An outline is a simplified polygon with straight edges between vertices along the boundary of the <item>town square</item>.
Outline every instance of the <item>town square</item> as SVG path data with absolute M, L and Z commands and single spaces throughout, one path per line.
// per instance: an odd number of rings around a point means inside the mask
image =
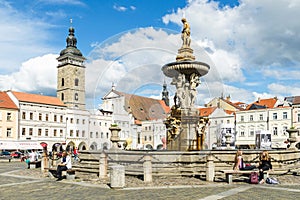
M 300 4 L 293 1 L 270 4 L 255 1 L 257 8 L 247 0 L 235 1 L 216 1 L 196 0 L 176 2 L 166 1 L 153 14 L 139 13 L 142 8 L 157 8 L 158 2 L 96 2 L 78 0 L 73 2 L 66 1 L 62 2 L 49 1 L 23 4 L 36 12 L 21 11 L 28 16 L 28 22 L 36 20 L 49 28 L 61 31 L 62 38 L 48 35 L 47 42 L 58 46 L 52 49 L 46 45 L 45 53 L 32 52 L 32 56 L 38 56 L 22 63 L 19 69 L 4 69 L 0 78 L 1 83 L 0 102 L 0 181 L 1 199 L 56 199 L 62 197 L 66 199 L 235 199 L 296 199 L 299 195 L 300 167 L 300 91 L 297 86 L 298 76 L 298 57 L 293 54 L 299 50 L 289 51 L 298 40 L 288 35 L 299 34 L 291 22 L 281 25 L 277 34 L 265 34 L 263 40 L 256 31 L 262 30 L 260 15 L 266 19 L 270 16 L 275 16 L 279 7 L 293 17 L 297 15 L 294 11 Z M 106 10 L 117 23 L 106 24 L 109 19 L 104 19 L 104 24 L 94 29 L 111 34 L 97 39 L 85 35 L 84 20 L 89 17 L 87 10 Z M 128 23 L 127 15 L 145 15 L 146 19 L 136 18 L 137 25 L 122 31 L 119 15 L 124 15 L 123 23 Z M 63 17 L 66 21 L 59 26 L 47 26 L 60 18 L 56 15 L 50 15 L 55 6 L 61 7 L 60 14 L 68 12 L 76 16 Z M 19 5 L 4 0 L 0 5 L 7 15 L 19 15 Z M 161 17 L 160 22 L 153 22 L 146 27 L 138 27 L 148 20 L 146 17 Z M 45 18 L 36 18 L 41 10 L 47 10 Z M 36 38 L 38 46 L 43 47 L 45 38 Z M 32 30 L 24 29 L 25 34 L 43 27 L 39 24 Z M 212 31 L 203 26 L 222 30 L 225 34 Z M 90 49 L 83 45 L 91 38 Z M 72 8 L 81 8 L 77 14 Z M 204 18 L 212 24 L 202 23 Z M 245 14 L 245 8 L 253 12 Z M 153 27 L 157 23 L 163 28 Z M 117 26 L 120 31 L 113 34 Z M 14 60 L 11 65 L 19 64 Z M 279 19 L 286 19 L 282 14 Z M 246 32 L 244 25 L 249 25 Z M 218 27 L 223 22 L 222 28 Z

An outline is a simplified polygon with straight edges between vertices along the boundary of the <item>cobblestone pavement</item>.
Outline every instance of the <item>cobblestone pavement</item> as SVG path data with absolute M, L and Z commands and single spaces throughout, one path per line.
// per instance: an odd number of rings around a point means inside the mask
M 110 189 L 106 183 L 98 181 L 97 177 L 85 174 L 78 174 L 79 179 L 71 181 L 65 180 L 57 182 L 55 178 L 46 176 L 38 169 L 27 169 L 25 163 L 15 162 L 8 163 L 4 162 L 0 162 L 0 199 L 7 199 L 11 200 L 18 199 L 70 199 L 74 200 L 79 199 L 98 199 L 102 200 L 135 199 L 139 200 L 156 199 L 162 199 L 166 200 L 171 199 L 178 199 L 182 200 L 197 199 L 213 200 L 218 199 L 228 199 L 232 200 L 243 199 L 265 199 L 299 199 L 300 193 L 300 176 L 286 175 L 276 177 L 280 180 L 280 185 L 253 185 L 246 183 L 245 179 L 241 178 L 235 179 L 233 184 L 227 185 L 222 178 L 217 179 L 215 183 L 210 183 L 197 178 L 168 178 L 170 177 L 154 178 L 153 184 L 144 184 L 142 180 L 132 177 L 126 177 L 126 188 L 118 190 Z

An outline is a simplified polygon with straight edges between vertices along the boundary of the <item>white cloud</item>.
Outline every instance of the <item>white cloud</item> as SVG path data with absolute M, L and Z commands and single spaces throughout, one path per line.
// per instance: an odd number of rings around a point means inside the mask
M 270 65 L 276 63 L 283 66 L 290 62 L 296 61 L 300 60 L 300 52 L 299 48 L 300 42 L 298 35 L 295 33 L 300 33 L 300 25 L 296 20 L 291 20 L 300 18 L 299 10 L 300 6 L 300 2 L 293 0 L 279 0 L 275 3 L 271 0 L 241 0 L 239 6 L 233 8 L 227 7 L 220 9 L 216 3 L 212 1 L 200 0 L 192 0 L 185 8 L 179 9 L 174 13 L 166 15 L 162 18 L 165 23 L 173 22 L 179 24 L 184 12 L 191 25 L 192 36 L 197 39 L 207 38 L 208 40 L 212 40 L 217 49 L 221 49 L 239 55 L 243 63 L 243 67 L 251 67 L 265 65 Z
M 123 6 L 118 5 L 114 5 L 113 7 L 115 10 L 123 12 L 127 10 L 127 8 Z
M 42 56 L 33 58 L 23 63 L 19 71 L 13 73 L 9 75 L 0 75 L 0 84 L 1 90 L 6 90 L 10 89 L 18 91 L 34 92 L 49 93 L 56 91 L 57 70 L 56 65 L 57 67 L 58 63 L 56 59 L 59 55 L 50 54 Z

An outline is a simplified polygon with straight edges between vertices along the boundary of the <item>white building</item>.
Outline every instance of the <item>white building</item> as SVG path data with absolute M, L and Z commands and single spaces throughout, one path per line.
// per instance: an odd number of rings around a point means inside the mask
M 158 138 L 165 130 L 161 130 L 156 132 L 156 127 L 160 127 L 164 126 L 163 121 L 169 111 L 169 107 L 165 105 L 164 101 L 125 93 L 117 91 L 113 88 L 102 98 L 103 102 L 100 110 L 108 111 L 113 113 L 113 123 L 118 125 L 121 129 L 120 136 L 121 141 L 125 142 L 129 137 L 132 141 L 132 149 L 138 149 L 145 148 L 146 144 L 150 148 L 150 144 L 155 150 L 157 146 L 163 144 L 158 142 L 158 140 L 154 142 L 154 138 Z
M 259 100 L 248 106 L 247 110 L 243 111 L 236 111 L 236 146 L 239 147 L 252 148 L 256 148 L 256 134 L 259 134 L 260 132 L 269 133 L 271 134 L 271 148 L 286 148 L 286 144 L 283 142 L 287 140 L 288 135 L 285 130 L 292 126 L 292 107 L 280 105 L 280 102 L 275 98 L 267 99 Z
M 58 143 L 62 143 L 66 142 L 66 107 L 58 98 L 40 95 L 12 91 L 8 91 L 7 93 L 14 103 L 18 106 L 19 110 L 18 135 L 18 141 L 35 141 L 44 142 L 48 144 L 48 150 L 51 150 L 53 144 Z

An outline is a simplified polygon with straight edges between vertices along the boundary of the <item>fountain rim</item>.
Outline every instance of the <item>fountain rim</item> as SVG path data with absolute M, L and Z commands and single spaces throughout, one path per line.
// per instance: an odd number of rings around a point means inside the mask
M 202 76 L 206 75 L 210 69 L 210 66 L 207 64 L 203 62 L 197 61 L 190 61 L 184 60 L 186 61 L 177 61 L 169 63 L 164 65 L 161 70 L 163 71 L 166 76 L 170 77 L 174 77 L 174 71 L 180 71 L 182 73 L 187 74 L 196 73 Z M 203 74 L 199 72 L 200 70 L 196 68 L 194 67 L 189 68 L 175 69 L 168 69 L 168 67 L 179 65 L 183 65 L 185 64 L 189 64 L 193 66 L 194 65 L 208 68 L 205 70 L 201 70 L 201 71 L 205 72 Z M 189 73 L 187 73 L 185 72 L 188 71 L 193 71 Z

